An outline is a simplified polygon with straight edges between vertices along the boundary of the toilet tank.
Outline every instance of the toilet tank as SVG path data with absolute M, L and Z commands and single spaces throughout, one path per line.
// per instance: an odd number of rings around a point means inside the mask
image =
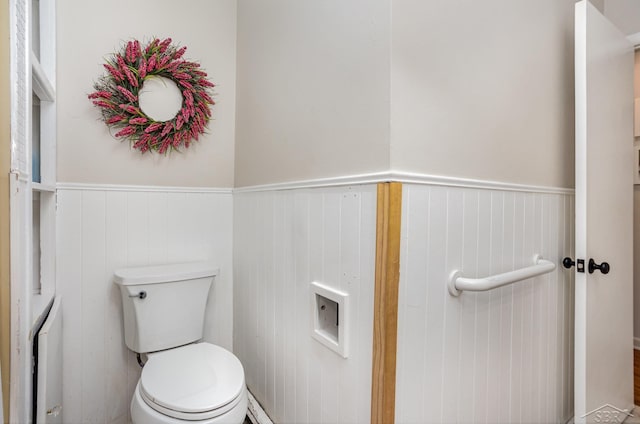
M 199 340 L 203 335 L 204 317 L 208 294 L 214 277 L 219 270 L 209 262 L 192 262 L 154 266 L 121 268 L 114 271 L 114 282 L 119 286 L 123 304 L 125 343 L 129 349 L 139 353 L 153 352 L 183 345 Z

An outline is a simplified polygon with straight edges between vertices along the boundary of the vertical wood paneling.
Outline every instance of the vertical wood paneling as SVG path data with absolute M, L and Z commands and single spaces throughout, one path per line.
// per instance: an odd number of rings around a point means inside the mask
M 474 380 L 476 363 L 475 362 L 475 346 L 476 342 L 475 333 L 475 318 L 477 306 L 477 294 L 473 293 L 468 296 L 460 297 L 460 346 L 457 352 L 459 368 L 458 375 L 453 377 L 459 379 L 457 388 L 459 399 L 459 403 L 456 409 L 458 422 L 472 422 L 475 412 L 475 384 Z M 479 205 L 477 192 L 472 190 L 464 190 L 463 211 L 462 269 L 467 270 L 472 273 L 477 273 L 478 224 Z M 401 290 L 412 283 L 401 280 Z M 404 344 L 403 340 L 399 341 L 399 351 Z M 423 278 L 421 284 L 427 284 Z M 419 191 L 412 187 L 412 191 Z M 405 323 L 399 323 L 402 327 Z M 470 356 L 468 352 L 474 352 Z M 403 383 L 399 380 L 398 385 Z
M 341 285 L 342 290 L 349 293 L 354 292 L 360 292 L 361 288 L 360 281 L 360 241 L 361 221 L 360 217 L 361 211 L 360 207 L 361 197 L 359 193 L 350 191 L 341 194 L 340 219 L 340 238 L 339 243 L 341 247 L 340 273 Z M 346 391 L 340 395 L 338 415 L 342 417 L 343 422 L 358 422 L 358 391 Z M 339 387 L 346 387 L 361 376 L 359 366 L 346 366 L 345 361 L 340 361 Z M 353 328 L 360 328 L 362 322 L 358 312 L 358 304 L 355 304 L 350 312 L 350 318 Z M 350 354 L 358 357 L 362 348 L 361 344 L 355 342 L 350 345 Z M 355 338 L 357 334 L 350 335 Z
M 285 246 L 288 242 L 285 232 L 285 198 L 280 198 L 274 203 L 272 219 L 273 243 L 271 249 L 273 266 L 274 270 L 272 283 L 274 288 L 271 292 L 271 296 L 269 310 L 273 312 L 273 320 L 270 325 L 273 330 L 273 337 L 269 338 L 270 353 L 273 373 L 269 379 L 274 382 L 272 391 L 274 395 L 276 415 L 281 417 L 284 422 L 285 385 L 283 360 L 286 356 L 286 335 L 283 316 L 286 308 L 278 307 L 281 303 L 285 305 L 289 304 L 285 298 L 284 283 L 284 268 Z M 276 345 L 280 345 L 278 350 Z
M 506 402 L 509 407 L 499 406 L 499 423 L 509 423 L 510 421 L 513 396 L 512 390 L 513 360 L 513 345 L 514 336 L 513 332 L 514 324 L 514 285 L 509 285 L 501 289 L 501 313 L 500 354 L 499 358 L 509 358 L 499 368 L 499 399 Z M 502 269 L 512 268 L 514 263 L 515 233 L 515 197 L 513 192 L 505 192 L 503 195 L 503 227 L 502 258 L 501 265 Z
M 426 324 L 423 335 L 425 342 L 424 366 L 422 375 L 417 376 L 422 379 L 430 376 L 436 381 L 442 381 L 442 346 L 444 339 L 445 316 L 443 299 L 446 286 L 427 285 L 425 302 L 426 306 Z M 430 190 L 430 204 L 428 225 L 429 231 L 428 241 L 429 255 L 429 262 L 427 266 L 427 279 L 446 280 L 446 273 L 443 267 L 429 266 L 435 263 L 446 263 L 447 250 L 441 247 L 446 246 L 447 198 L 447 191 L 441 187 L 435 187 Z M 426 387 L 424 393 L 424 399 L 421 403 L 424 410 L 430 411 L 439 418 L 442 414 L 442 388 Z
M 88 289 L 83 289 L 80 307 L 82 316 L 82 352 L 83 422 L 90 423 L 104 422 L 104 418 L 106 414 L 104 398 L 106 398 L 104 377 L 95 372 L 97 364 L 105 364 L 105 300 L 108 296 L 108 288 L 103 285 L 97 285 Z M 102 280 L 104 276 L 105 258 L 105 192 L 82 192 L 82 213 L 80 233 L 83 252 L 83 259 L 81 264 L 83 288 Z M 84 390 L 88 386 L 92 390 Z
M 307 307 L 309 300 L 306 285 L 309 280 L 309 223 L 308 219 L 309 213 L 309 194 L 302 192 L 294 195 L 294 206 L 292 217 L 299 217 L 293 220 L 293 232 L 292 239 L 294 270 L 295 297 L 294 301 L 295 317 L 292 338 L 295 342 L 296 348 L 294 353 L 295 373 L 295 383 L 296 399 L 294 415 L 289 422 L 293 422 L 297 419 L 300 424 L 309 424 L 309 403 L 315 400 L 309 397 L 309 356 L 304 354 L 310 350 L 309 345 L 316 342 L 309 337 L 297 337 L 298 334 L 304 334 L 310 327 L 309 315 Z
M 324 261 L 323 229 L 324 203 L 324 197 L 323 192 L 309 192 L 309 216 L 295 218 L 304 219 L 309 227 L 309 280 L 302 282 L 302 288 L 306 294 L 305 298 L 309 299 L 308 284 L 313 281 L 321 281 L 325 282 L 322 265 Z M 323 360 L 324 348 L 313 340 L 308 344 L 309 354 L 308 368 L 309 372 L 308 387 L 308 422 L 317 423 L 322 422 L 322 389 L 325 364 Z M 302 314 L 308 315 L 308 326 L 299 337 L 305 338 L 304 331 L 310 331 L 312 323 L 308 299 Z M 236 256 L 233 263 L 237 266 L 243 262 Z M 236 309 L 237 313 L 243 309 Z
M 546 291 L 546 302 L 548 306 L 549 314 L 547 321 L 547 327 L 548 341 L 545 356 L 550 366 L 547 371 L 542 386 L 550 389 L 542 393 L 546 397 L 545 401 L 548 406 L 545 422 L 553 422 L 554 416 L 553 411 L 560 413 L 558 399 L 562 397 L 560 380 L 556 377 L 561 373 L 560 350 L 558 346 L 558 336 L 564 323 L 557 312 L 562 307 L 558 303 L 560 297 L 557 274 L 553 273 L 548 276 Z M 549 224 L 547 228 L 546 237 L 548 241 L 548 254 L 550 258 L 559 258 L 564 252 L 558 248 L 558 244 L 563 238 L 560 233 L 559 198 L 555 196 L 548 199 L 549 206 L 545 209 L 545 215 Z
M 118 287 L 114 284 L 104 284 L 109 294 L 106 298 L 105 323 L 107 330 L 105 334 L 105 370 L 110 370 L 106 374 L 107 399 L 106 403 L 107 413 L 105 423 L 126 423 L 130 421 L 129 405 L 131 401 L 128 378 L 128 360 L 130 353 L 122 347 L 123 339 L 123 319 L 122 304 Z M 121 192 L 107 192 L 105 210 L 105 232 L 108 236 L 105 245 L 105 262 L 103 280 L 108 282 L 111 278 L 110 271 L 126 265 L 128 254 L 126 247 L 127 243 L 127 229 L 125 225 L 127 213 L 127 193 Z
M 148 200 L 150 193 L 129 192 L 126 196 L 126 212 L 125 220 L 122 224 L 126 230 L 127 237 L 126 241 L 127 257 L 127 266 L 150 265 L 149 258 L 150 236 Z M 134 355 L 132 352 L 128 352 L 127 359 L 127 392 L 133 394 L 138 380 L 140 376 L 140 368 Z
M 261 244 L 261 260 L 262 278 L 265 283 L 258 286 L 258 296 L 260 300 L 258 330 L 263 340 L 258 344 L 262 349 L 258 356 L 263 362 L 259 376 L 262 389 L 261 396 L 268 404 L 273 405 L 275 414 L 276 393 L 275 388 L 275 349 L 280 340 L 275 340 L 276 329 L 274 316 L 276 312 L 274 303 L 276 299 L 274 279 L 274 256 L 275 252 L 274 246 L 274 208 L 277 199 L 270 197 L 263 197 L 259 210 L 263 212 L 261 219 L 263 223 L 263 228 Z
M 357 355 L 353 358 L 361 358 L 357 361 L 358 373 L 357 381 L 364 387 L 372 387 L 371 364 L 369 360 L 369 349 L 365 346 L 371 346 L 371 334 L 368 330 L 368 325 L 373 315 L 374 291 L 370 289 L 369 282 L 375 279 L 375 257 L 376 235 L 369 227 L 376 218 L 375 214 L 376 194 L 373 190 L 361 190 L 360 195 L 359 246 L 360 250 L 359 279 L 360 280 L 357 305 L 353 309 L 358 311 L 358 322 L 357 343 Z M 358 414 L 356 422 L 365 423 L 370 421 L 370 408 L 371 392 L 364 390 L 358 390 Z
M 573 314 L 572 275 L 562 269 L 561 260 L 572 253 L 572 197 L 567 195 L 524 193 L 440 187 L 408 184 L 404 186 L 403 202 L 400 297 L 398 332 L 398 365 L 396 423 L 474 422 L 479 423 L 564 423 L 572 415 L 572 318 Z M 454 270 L 462 270 L 465 276 L 475 277 L 508 271 L 530 264 L 536 253 L 559 264 L 553 273 L 487 292 L 464 292 L 459 298 L 451 297 L 445 289 L 449 274 Z
M 83 393 L 82 358 L 83 354 L 82 293 L 84 285 L 82 283 L 82 269 L 80 265 L 83 259 L 81 231 L 82 215 L 82 192 L 76 191 L 58 191 L 57 227 L 57 249 L 58 255 L 56 268 L 57 276 L 57 291 L 63 298 L 62 316 L 63 324 L 63 402 L 65 406 L 63 414 L 64 422 L 81 423 L 83 418 L 82 399 Z
M 285 355 L 282 356 L 281 360 L 284 371 L 284 399 L 283 422 L 294 422 L 296 414 L 296 368 L 294 364 L 296 359 L 295 336 L 295 320 L 290 319 L 290 313 L 286 309 L 282 308 L 282 317 L 285 336 Z M 285 200 L 285 212 L 282 218 L 284 226 L 283 236 L 287 242 L 284 247 L 283 264 L 284 275 L 281 283 L 284 294 L 284 302 L 288 305 L 295 305 L 297 287 L 294 282 L 293 290 L 287 289 L 286 281 L 294 281 L 293 238 L 293 229 L 291 225 L 285 225 L 292 220 L 294 209 L 294 196 L 288 196 Z M 295 306 L 292 311 L 295 313 Z
M 221 257 L 221 274 L 214 284 L 207 311 L 206 340 L 232 347 L 245 366 L 247 384 L 276 422 L 317 423 L 358 423 L 370 421 L 370 405 L 376 191 L 372 185 L 347 188 L 299 190 L 236 194 L 232 204 L 231 195 L 184 193 L 141 193 L 59 190 L 58 238 L 58 289 L 64 297 L 64 422 L 127 422 L 132 391 L 140 373 L 134 355 L 123 346 L 121 298 L 110 277 L 118 266 Z M 561 271 L 486 293 L 465 293 L 457 299 L 448 295 L 446 281 L 453 268 L 472 276 L 505 271 L 527 265 L 536 252 L 558 263 L 572 251 L 573 200 L 571 196 L 405 185 L 401 237 L 401 282 L 399 296 L 396 407 L 396 422 L 560 422 L 572 413 L 573 283 L 569 273 Z M 351 304 L 351 342 L 349 358 L 345 360 L 311 339 L 309 283 L 317 280 L 349 292 Z
M 442 347 L 443 370 L 442 375 L 442 399 L 441 422 L 455 422 L 457 418 L 457 413 L 459 401 L 458 378 L 458 358 L 461 341 L 459 336 L 460 322 L 460 305 L 450 299 L 448 292 L 444 292 L 442 299 L 445 308 L 444 329 L 444 340 Z M 463 239 L 463 191 L 447 192 L 447 258 L 446 269 L 460 269 L 462 264 L 462 252 L 452 247 L 462 245 Z M 415 210 L 411 213 L 418 215 L 419 211 Z M 409 206 L 410 210 L 414 208 Z
M 274 422 L 317 423 L 368 423 L 370 416 L 371 358 L 373 303 L 373 273 L 375 250 L 375 186 L 360 186 L 351 188 L 298 190 L 234 194 L 234 349 L 245 366 L 247 384 Z M 350 299 L 350 353 L 347 359 L 340 357 L 311 338 L 311 301 L 308 287 L 313 280 L 348 292 Z
M 204 339 L 231 349 L 232 343 L 232 203 L 231 194 L 199 193 L 142 192 L 58 190 L 57 239 L 57 290 L 63 297 L 64 345 L 63 354 L 63 421 L 73 423 L 130 423 L 129 405 L 140 374 L 140 368 L 133 353 L 124 346 L 122 308 L 119 290 L 112 282 L 113 270 L 119 267 L 182 261 L 210 259 L 218 263 L 222 272 L 214 281 L 208 302 Z
M 488 377 L 487 373 L 488 353 L 488 333 L 491 292 L 479 292 L 476 296 L 476 307 L 474 336 L 475 340 L 474 377 L 474 394 L 473 411 L 477 421 L 484 423 L 486 418 L 487 408 L 487 385 Z M 491 191 L 478 191 L 478 213 L 477 217 L 478 232 L 476 260 L 476 267 L 478 275 L 489 275 L 491 267 L 491 258 L 490 254 L 491 242 Z
M 487 376 L 485 394 L 486 410 L 481 422 L 488 422 L 488 417 L 500 417 L 501 406 L 499 396 L 491 396 L 492 393 L 500 393 L 501 386 L 504 382 L 502 370 L 508 368 L 502 366 L 501 358 L 503 354 L 502 347 L 503 336 L 502 331 L 502 317 L 503 309 L 502 297 L 504 293 L 504 289 L 489 291 L 488 329 L 487 340 L 487 366 L 486 370 Z M 504 269 L 502 263 L 504 256 L 503 246 L 504 236 L 504 192 L 490 192 L 490 214 L 489 273 L 494 274 Z
M 379 183 L 377 187 L 376 250 L 373 331 L 371 417 L 371 423 L 392 423 L 395 415 L 397 351 L 397 331 L 401 236 L 402 196 L 402 184 L 392 182 L 390 183 Z
M 168 228 L 170 223 L 168 213 L 168 202 L 170 196 L 176 196 L 172 193 L 155 192 L 148 194 L 148 209 L 147 214 L 149 233 L 148 257 L 155 262 L 164 263 L 168 262 Z
M 201 213 L 194 217 L 192 240 L 194 241 L 189 250 L 193 256 L 197 254 L 193 252 L 198 248 L 198 259 L 214 258 L 219 263 L 229 265 L 220 268 L 220 274 L 215 279 L 210 291 L 205 319 L 204 338 L 227 349 L 232 350 L 233 330 L 233 317 L 230 311 L 232 307 L 233 289 L 233 267 L 229 266 L 232 262 L 233 253 L 231 247 L 233 243 L 232 231 L 233 211 L 231 195 L 193 194 L 193 207 L 202 209 Z M 222 308 L 221 301 L 227 302 Z
M 534 379 L 537 376 L 534 370 L 534 349 L 536 345 L 535 339 L 537 335 L 536 329 L 534 325 L 535 311 L 534 300 L 534 285 L 519 283 L 522 287 L 523 311 L 521 326 L 522 330 L 521 347 L 521 362 L 516 365 L 522 367 L 523 373 L 520 385 L 522 393 L 520 416 L 520 420 L 524 422 L 531 420 L 536 410 L 537 405 L 533 404 L 534 391 L 533 386 L 535 384 Z M 526 256 L 530 256 L 534 251 L 534 236 L 536 232 L 535 223 L 535 195 L 530 196 L 524 196 L 524 220 L 522 224 L 524 228 L 523 245 L 523 255 L 518 258 L 519 266 L 524 266 L 527 262 Z
M 418 195 L 405 199 L 405 202 L 415 206 L 415 210 L 427 210 L 427 215 L 418 217 L 410 212 L 403 217 L 407 225 L 402 226 L 401 241 L 401 255 L 403 259 L 400 263 L 401 275 L 407 275 L 407 278 L 420 278 L 420 274 L 424 272 L 430 257 L 418 258 L 413 256 L 414 250 L 407 250 L 409 245 L 418 244 L 423 252 L 428 250 L 429 191 L 425 190 Z M 397 378 L 406 382 L 403 386 L 397 388 L 396 397 L 396 408 L 405 411 L 406 423 L 417 422 L 422 415 L 423 389 L 420 385 L 420 380 L 424 370 L 424 365 L 420 352 L 425 352 L 424 339 L 419 339 L 415 350 L 406 350 L 397 356 Z M 407 308 L 398 311 L 399 315 L 398 320 L 406 323 L 406 325 L 398 327 L 398 337 L 408 332 L 418 334 L 424 332 L 426 320 L 426 309 L 424 303 L 426 299 L 426 285 L 417 284 L 406 288 L 408 290 L 400 291 L 402 297 L 398 302 L 406 304 Z M 417 266 L 413 265 L 415 261 L 424 266 Z M 410 363 L 414 366 L 404 366 Z M 410 226 L 411 232 L 407 231 Z

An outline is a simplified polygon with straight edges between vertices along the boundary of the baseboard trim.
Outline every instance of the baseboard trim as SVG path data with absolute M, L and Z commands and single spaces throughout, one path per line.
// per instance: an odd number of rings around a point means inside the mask
M 271 420 L 259 403 L 251 393 L 251 392 L 247 390 L 248 396 L 248 410 L 247 415 L 253 424 L 274 424 Z
M 56 184 L 56 189 L 61 190 L 101 191 L 150 192 L 192 193 L 207 193 L 228 194 L 232 194 L 233 188 L 194 187 L 183 187 L 161 186 L 126 185 L 108 184 L 71 183 L 61 182 Z
M 575 189 L 509 183 L 496 181 L 471 179 L 402 172 L 391 171 L 384 172 L 308 180 L 241 187 L 235 188 L 234 193 L 256 192 L 300 189 L 336 187 L 354 185 L 375 184 L 389 182 L 399 182 L 405 184 L 418 184 L 469 188 L 536 193 L 557 194 L 573 194 Z

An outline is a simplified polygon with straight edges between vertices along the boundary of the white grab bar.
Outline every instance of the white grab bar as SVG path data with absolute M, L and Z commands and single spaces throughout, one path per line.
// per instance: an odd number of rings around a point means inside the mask
M 543 259 L 538 254 L 534 258 L 534 265 L 516 270 L 482 278 L 468 278 L 460 276 L 461 272 L 457 270 L 452 272 L 449 279 L 448 286 L 449 293 L 453 296 L 459 296 L 462 291 L 486 291 L 537 276 L 551 272 L 557 267 L 553 262 Z

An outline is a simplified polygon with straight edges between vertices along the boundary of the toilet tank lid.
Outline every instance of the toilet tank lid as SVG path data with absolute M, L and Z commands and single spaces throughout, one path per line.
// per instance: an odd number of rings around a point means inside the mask
M 119 268 L 114 271 L 114 283 L 125 286 L 134 285 L 162 283 L 174 281 L 187 280 L 216 276 L 220 270 L 210 262 L 189 262 L 187 263 L 165 264 L 152 266 Z

